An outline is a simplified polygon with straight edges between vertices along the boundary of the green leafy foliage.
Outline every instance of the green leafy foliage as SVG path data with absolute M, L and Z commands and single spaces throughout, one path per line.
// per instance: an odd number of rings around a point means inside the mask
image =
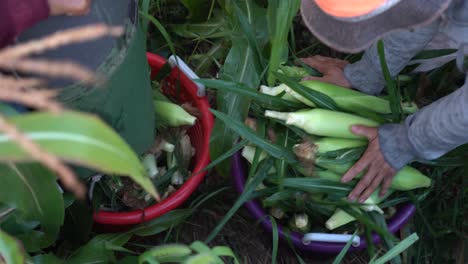
M 233 1 L 228 1 L 223 5 L 225 14 L 227 15 L 230 34 L 229 39 L 232 46 L 225 60 L 219 79 L 233 82 L 242 83 L 251 89 L 259 86 L 262 74 L 264 70 L 261 66 L 261 61 L 259 61 L 259 51 L 264 47 L 268 40 L 268 31 L 266 19 L 266 9 L 257 6 L 254 1 L 246 0 L 237 0 Z M 217 110 L 226 114 L 234 120 L 243 121 L 247 115 L 250 103 L 248 99 L 232 92 L 217 92 Z M 237 138 L 222 121 L 216 121 L 213 131 L 210 150 L 211 156 L 214 160 L 231 148 Z M 223 176 L 228 176 L 230 172 L 230 162 L 228 161 L 218 165 L 218 170 Z M 235 12 L 232 6 L 235 1 L 237 7 Z M 249 32 L 244 31 L 248 25 Z M 248 40 L 246 35 L 251 36 Z
M 29 251 L 36 251 L 49 246 L 56 241 L 61 226 L 64 220 L 64 204 L 62 195 L 58 187 L 55 176 L 49 171 L 40 165 L 34 164 L 18 164 L 8 163 L 0 165 L 0 199 L 1 203 L 6 204 L 16 209 L 13 216 L 1 225 L 7 231 L 21 240 L 25 247 Z M 11 225 L 15 222 L 32 222 L 37 221 L 40 225 L 39 229 L 31 228 L 27 228 L 24 230 L 13 229 Z
M 276 72 L 281 64 L 287 61 L 289 48 L 288 43 L 288 37 L 291 24 L 299 9 L 300 5 L 300 1 L 298 0 L 285 1 L 279 0 L 270 0 L 268 3 L 268 23 L 270 35 L 271 51 L 268 73 L 268 85 L 273 86 L 276 79 L 273 73 Z
M 3 257 L 3 259 L 6 263 L 7 264 L 21 264 L 25 263 L 25 258 L 23 250 L 20 243 L 13 237 L 6 233 L 0 229 L 0 261 Z
M 146 173 L 138 157 L 123 139 L 107 125 L 99 119 L 93 116 L 76 112 L 65 112 L 57 114 L 39 112 L 10 117 L 9 121 L 45 150 L 69 162 L 98 170 L 107 173 L 128 176 L 137 183 L 141 185 L 146 191 L 155 197 L 157 196 L 156 190 Z M 31 157 L 5 134 L 0 133 L 0 160 L 17 161 L 30 161 Z

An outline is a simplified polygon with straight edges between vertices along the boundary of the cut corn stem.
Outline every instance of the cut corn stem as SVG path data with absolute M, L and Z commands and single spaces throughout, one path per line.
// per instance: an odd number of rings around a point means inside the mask
M 143 164 L 147 171 L 149 176 L 152 178 L 154 178 L 158 175 L 159 171 L 156 164 L 155 156 L 152 154 L 148 154 L 144 157 L 143 162 Z
M 325 225 L 327 229 L 332 230 L 342 226 L 351 222 L 355 220 L 355 218 L 344 211 L 338 208 L 333 215 L 328 219 Z M 375 190 L 371 196 L 360 206 L 363 210 L 368 212 L 373 211 L 379 212 L 380 214 L 384 213 L 382 209 L 377 205 L 394 192 L 390 189 L 384 197 L 379 197 L 380 189 Z M 350 208 L 353 210 L 355 209 Z
M 244 147 L 242 151 L 242 155 L 249 163 L 253 163 L 254 157 L 255 157 L 256 147 L 247 145 L 247 146 Z M 263 151 L 260 153 L 259 160 L 260 161 L 264 160 L 267 156 L 266 152 Z M 260 149 L 259 151 L 261 151 Z
M 340 209 L 337 209 L 333 215 L 326 221 L 325 225 L 328 230 L 333 230 L 356 220 L 355 218 L 344 211 Z
M 174 127 L 190 125 L 194 125 L 196 121 L 196 118 L 188 113 L 180 106 L 169 102 L 160 101 L 154 100 L 154 107 L 156 114 L 156 121 L 158 126 L 165 126 Z
M 162 149 L 167 152 L 170 153 L 174 152 L 175 146 L 172 144 L 166 141 L 163 144 Z
M 290 228 L 295 231 L 301 232 L 302 233 L 306 233 L 310 231 L 311 226 L 308 215 L 306 214 L 296 214 L 290 219 L 289 224 Z
M 302 110 L 295 112 L 286 113 L 267 110 L 265 112 L 265 116 L 286 121 L 286 124 L 300 128 L 310 134 L 320 136 L 355 139 L 361 139 L 365 137 L 354 135 L 350 130 L 353 125 L 364 125 L 372 127 L 376 127 L 380 124 L 376 122 L 362 117 L 346 113 L 339 112 L 322 109 L 311 109 L 309 110 Z
M 279 220 L 283 219 L 285 217 L 285 213 L 281 208 L 275 207 L 270 210 L 270 214 L 275 218 Z

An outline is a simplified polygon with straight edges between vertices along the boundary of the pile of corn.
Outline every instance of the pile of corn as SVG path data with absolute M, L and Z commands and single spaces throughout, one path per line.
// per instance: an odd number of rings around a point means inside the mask
M 367 95 L 357 91 L 317 81 L 299 81 L 303 87 L 324 94 L 333 100 L 340 110 L 336 111 L 321 108 L 285 84 L 274 87 L 261 86 L 259 92 L 291 102 L 302 104 L 302 108 L 291 112 L 279 111 L 258 107 L 244 123 L 258 134 L 260 123 L 263 127 L 264 134 L 272 144 L 280 144 L 293 152 L 298 162 L 287 164 L 287 168 L 283 170 L 281 180 L 276 167 L 272 167 L 267 178 L 258 189 L 269 189 L 273 186 L 278 186 L 278 191 L 261 198 L 264 207 L 270 208 L 270 214 L 282 222 L 287 223 L 294 231 L 309 232 L 312 228 L 310 219 L 329 219 L 321 224 L 329 230 L 334 230 L 356 220 L 353 216 L 341 209 L 330 190 L 321 192 L 320 187 L 311 192 L 300 186 L 300 178 L 314 178 L 339 183 L 343 174 L 357 162 L 367 147 L 368 141 L 352 133 L 350 128 L 354 125 L 376 127 L 389 120 L 385 117 L 391 114 L 390 102 L 386 98 Z M 392 195 L 407 191 L 430 186 L 432 180 L 413 167 L 406 166 L 394 177 L 391 188 L 385 197 L 380 198 L 378 189 L 362 204 L 349 202 L 346 208 L 357 213 L 371 211 L 385 213 L 378 205 Z M 253 144 L 247 144 L 242 151 L 243 157 L 252 164 L 272 156 Z M 403 114 L 412 114 L 418 107 L 402 105 Z M 351 190 L 357 183 L 362 174 L 349 184 Z M 291 77 L 294 69 L 282 68 Z M 386 212 L 390 214 L 395 211 L 393 207 L 387 207 Z M 299 69 L 302 73 L 295 77 L 300 77 L 305 73 Z M 340 197 L 340 201 L 345 201 L 346 197 Z M 294 181 L 298 184 L 286 184 Z M 263 116 L 258 114 L 263 111 Z
M 179 188 L 191 174 L 189 168 L 191 159 L 195 154 L 195 150 L 186 131 L 195 124 L 200 111 L 189 104 L 184 104 L 180 105 L 175 102 L 161 93 L 159 83 L 155 82 L 153 89 L 153 96 L 156 124 L 156 137 L 153 145 L 143 157 L 143 163 L 151 179 L 158 191 L 162 193 L 162 199 L 167 198 Z M 113 211 L 118 211 L 142 209 L 154 203 L 154 199 L 140 187 L 129 180 L 111 176 L 103 178 L 105 184 L 101 184 L 101 189 L 107 198 L 101 207 Z

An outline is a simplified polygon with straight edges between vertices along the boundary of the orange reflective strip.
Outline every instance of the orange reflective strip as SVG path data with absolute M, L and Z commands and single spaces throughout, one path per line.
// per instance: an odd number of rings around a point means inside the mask
M 340 17 L 352 17 L 364 15 L 369 13 L 376 9 L 382 5 L 387 1 L 385 0 L 315 0 L 316 4 L 325 12 L 333 16 Z

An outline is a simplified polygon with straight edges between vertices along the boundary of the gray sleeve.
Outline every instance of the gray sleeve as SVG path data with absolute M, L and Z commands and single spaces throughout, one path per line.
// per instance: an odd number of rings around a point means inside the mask
M 396 77 L 399 73 L 409 62 L 415 55 L 424 49 L 438 31 L 440 21 L 436 20 L 435 22 L 412 31 L 408 30 L 397 31 L 388 35 L 383 38 L 386 61 L 392 77 Z M 376 43 L 366 50 L 360 61 L 347 65 L 344 70 L 345 76 L 354 88 L 368 94 L 377 95 L 383 90 L 385 83 L 382 71 Z
M 451 94 L 440 99 L 407 118 L 403 124 L 385 124 L 379 128 L 379 138 L 381 150 L 387 162 L 394 168 L 398 170 L 410 162 L 417 160 L 432 160 L 437 158 L 463 144 L 468 143 L 468 79 L 465 84 L 460 88 Z

